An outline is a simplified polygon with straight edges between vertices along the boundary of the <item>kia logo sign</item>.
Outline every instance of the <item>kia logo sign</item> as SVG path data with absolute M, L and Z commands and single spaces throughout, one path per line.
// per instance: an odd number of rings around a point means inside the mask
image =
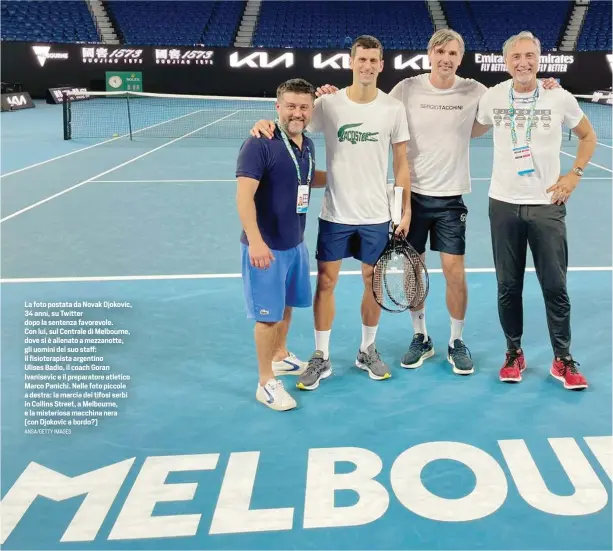
M 404 56 L 401 54 L 394 58 L 394 70 L 402 70 L 408 68 L 418 71 L 421 70 L 426 70 L 431 68 L 431 66 L 427 55 L 423 54 L 416 55 L 409 58 Z
M 313 67 L 316 69 L 326 69 L 326 68 L 339 70 L 340 69 L 350 69 L 350 53 L 341 53 L 324 57 L 324 54 L 318 53 L 313 57 Z
M 278 57 L 271 60 L 267 52 L 255 52 L 241 58 L 239 53 L 235 52 L 230 55 L 230 67 L 235 68 L 247 67 L 252 68 L 270 69 L 283 64 L 288 68 L 294 66 L 294 54 L 290 52 L 283 54 Z

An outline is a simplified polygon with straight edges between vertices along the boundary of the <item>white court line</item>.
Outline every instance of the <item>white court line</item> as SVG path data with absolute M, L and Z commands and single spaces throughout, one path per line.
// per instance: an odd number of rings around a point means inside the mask
M 217 279 L 228 279 L 241 278 L 243 274 L 237 273 L 223 273 L 221 274 L 181 274 L 159 275 L 114 276 L 70 277 L 36 278 L 8 278 L 0 279 L 0 283 L 49 283 L 72 282 L 100 282 L 123 281 L 171 280 Z M 613 271 L 613 267 L 609 266 L 597 266 L 591 267 L 569 267 L 568 272 L 602 272 Z M 468 273 L 495 273 L 495 268 L 468 268 L 464 271 Z M 361 270 L 354 271 L 341 271 L 339 275 L 361 275 Z M 429 269 L 428 274 L 438 274 L 442 273 L 442 269 Z M 534 272 L 535 268 L 527 267 L 525 272 Z M 317 276 L 317 271 L 311 271 L 310 276 Z
M 613 170 L 610 169 L 597 164 L 590 161 L 588 164 L 596 167 L 606 171 L 610 173 L 613 173 Z M 572 158 L 575 158 L 575 155 L 572 155 L 563 151 L 560 151 L 560 153 Z
M 194 183 L 217 182 L 236 182 L 236 179 L 216 179 L 192 180 L 194 179 L 186 180 L 176 180 L 171 180 L 96 180 L 92 183 Z
M 599 142 L 597 141 L 596 143 L 600 145 L 608 148 L 613 149 L 613 146 Z
M 606 180 L 610 181 L 612 177 L 582 177 L 582 181 L 587 180 Z M 472 181 L 487 181 L 491 180 L 491 178 L 471 178 Z
M 130 133 L 119 136 L 82 148 L 47 160 L 27 166 L 0 176 L 1 179 L 24 171 L 68 156 L 86 150 L 129 136 Z M 192 115 L 201 111 L 201 110 L 194 112 L 161 122 L 141 129 L 133 132 L 133 135 L 158 126 Z
M 236 179 L 190 179 L 178 180 L 171 179 L 173 180 L 96 180 L 91 183 L 199 183 L 222 182 L 236 182 Z M 611 177 L 583 177 L 582 180 L 611 180 Z M 488 181 L 492 178 L 471 178 L 472 181 Z M 391 179 L 388 181 L 392 182 L 395 180 Z
M 99 177 L 114 171 L 163 148 L 203 129 L 238 113 L 240 111 L 236 111 L 231 114 L 216 120 L 195 130 L 183 135 L 129 160 L 79 183 L 74 185 L 55 194 L 16 212 L 0 220 L 0 223 L 4 222 L 51 200 L 73 190 L 94 180 Z

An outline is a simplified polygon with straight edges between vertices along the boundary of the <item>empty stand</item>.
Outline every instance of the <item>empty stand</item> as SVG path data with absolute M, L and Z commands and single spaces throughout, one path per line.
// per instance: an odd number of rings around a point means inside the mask
M 116 24 L 125 44 L 140 45 L 191 45 L 204 44 L 210 47 L 222 47 L 231 46 L 246 2 L 202 1 L 148 1 L 128 2 L 121 0 L 114 0 L 106 3 L 109 12 Z
M 63 43 L 93 43 L 100 42 L 97 30 L 87 5 L 84 1 L 26 0 L 1 1 L 1 40 L 24 41 L 56 42 Z
M 252 41 L 252 47 L 333 49 L 348 48 L 354 39 L 361 34 L 371 34 L 380 39 L 386 49 L 424 50 L 434 29 L 427 2 L 418 0 L 396 1 L 355 1 L 307 2 L 295 0 L 263 0 L 259 12 L 246 10 L 247 1 L 110 0 L 103 3 L 119 35 L 120 41 L 127 45 L 189 46 L 230 47 L 235 43 L 243 15 L 255 20 L 251 13 L 257 13 Z M 518 0 L 496 1 L 440 0 L 448 26 L 462 34 L 468 51 L 501 51 L 504 40 L 522 30 L 530 30 L 541 40 L 543 51 L 560 47 L 573 7 L 572 0 L 530 1 Z M 1 5 L 1 40 L 23 41 L 90 43 L 102 42 L 85 0 L 2 0 Z M 586 0 L 587 10 L 577 42 L 577 49 L 584 51 L 611 51 L 611 0 Z
M 331 2 L 309 2 L 287 1 L 281 2 L 266 0 L 262 3 L 256 30 L 253 37 L 253 47 L 283 48 L 287 47 L 310 48 L 345 48 L 359 35 L 370 34 L 380 39 L 386 49 L 425 49 L 433 30 L 433 25 L 425 2 L 364 1 L 356 2 L 337 1 Z
M 563 33 L 566 21 L 572 9 L 572 2 L 555 0 L 551 1 L 506 1 L 490 2 L 475 1 L 471 2 L 448 0 L 442 4 L 450 26 L 462 34 L 467 44 L 467 49 L 482 49 L 494 51 L 501 51 L 504 41 L 512 35 L 524 30 L 530 31 L 538 37 L 544 50 L 556 49 Z
M 612 6 L 610 0 L 592 0 L 589 5 L 577 44 L 576 49 L 580 51 L 611 51 L 612 47 Z
M 450 27 L 462 35 L 465 42 L 466 50 L 486 50 L 486 44 L 482 33 L 469 7 L 469 3 L 465 1 L 458 1 L 452 0 L 441 3 Z

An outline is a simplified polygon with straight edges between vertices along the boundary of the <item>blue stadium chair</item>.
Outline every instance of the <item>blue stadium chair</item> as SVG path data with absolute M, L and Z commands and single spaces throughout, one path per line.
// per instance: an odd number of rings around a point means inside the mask
M 592 0 L 589 5 L 578 40 L 576 49 L 580 51 L 611 51 L 612 47 L 612 42 L 611 38 L 612 26 L 611 22 L 612 16 L 612 7 L 610 1 L 596 0 Z
M 383 44 L 384 48 L 407 49 L 425 49 L 429 38 L 433 31 L 433 25 L 425 2 L 362 1 L 358 2 L 337 1 L 331 2 L 298 2 L 292 1 L 280 2 L 264 0 L 261 7 L 260 14 L 253 40 L 254 47 L 277 47 L 274 45 L 316 48 L 347 48 L 347 36 L 351 41 L 361 34 L 370 34 L 376 36 Z
M 462 1 L 446 0 L 442 5 L 450 27 L 459 32 L 465 40 L 467 49 L 501 51 L 504 41 L 510 36 L 524 30 L 532 31 L 541 40 L 542 50 L 550 50 L 557 47 L 563 35 L 567 21 L 573 6 L 571 0 L 533 1 Z
M 231 46 L 239 26 L 246 2 L 202 1 L 175 1 L 177 0 L 127 2 L 123 0 L 111 0 L 106 3 L 109 13 L 125 43 L 135 45 L 181 45 L 185 46 L 201 44 L 212 47 L 224 47 Z
M 0 8 L 0 16 L 2 20 L 1 33 L 2 40 L 61 42 L 99 43 L 100 39 L 93 19 L 85 2 L 81 0 L 66 1 L 52 0 L 13 0 L 1 2 Z

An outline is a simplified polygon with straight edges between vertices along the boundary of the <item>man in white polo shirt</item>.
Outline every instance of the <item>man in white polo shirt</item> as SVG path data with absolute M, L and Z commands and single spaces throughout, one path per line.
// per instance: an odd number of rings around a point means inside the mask
M 489 213 L 494 260 L 498 285 L 498 308 L 500 321 L 507 341 L 506 359 L 500 371 L 500 381 L 520 382 L 527 363 L 521 345 L 523 322 L 522 294 L 527 248 L 530 244 L 537 276 L 543 292 L 550 338 L 554 354 L 550 373 L 568 389 L 584 389 L 588 385 L 571 354 L 570 305 L 566 283 L 568 252 L 565 217 L 567 201 L 579 183 L 585 167 L 593 155 L 597 138 L 590 123 L 573 96 L 561 88 L 546 90 L 537 81 L 540 53 L 540 41 L 528 32 L 522 32 L 506 40 L 503 49 L 503 57 L 512 78 L 488 90 L 480 99 L 477 120 L 484 127 L 493 126 L 494 152 L 493 172 L 489 194 Z M 576 158 L 570 171 L 562 175 L 560 169 L 560 153 L 563 124 L 572 129 L 579 139 Z

